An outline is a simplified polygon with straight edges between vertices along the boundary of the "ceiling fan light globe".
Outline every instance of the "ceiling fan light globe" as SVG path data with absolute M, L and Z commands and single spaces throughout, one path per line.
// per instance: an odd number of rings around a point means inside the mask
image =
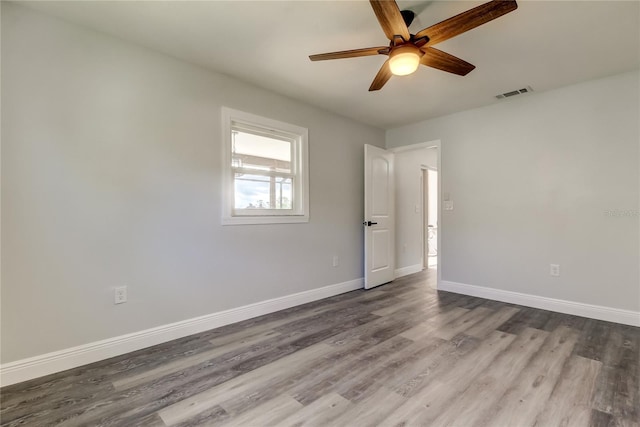
M 419 49 L 414 46 L 405 46 L 394 49 L 390 54 L 389 65 L 392 74 L 399 76 L 408 75 L 416 71 L 420 63 Z

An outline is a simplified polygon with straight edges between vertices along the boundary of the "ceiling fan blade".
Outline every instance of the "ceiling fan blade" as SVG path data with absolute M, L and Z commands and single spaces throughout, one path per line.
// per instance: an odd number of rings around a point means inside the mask
M 337 59 L 357 57 L 367 56 L 380 54 L 380 51 L 386 52 L 389 48 L 387 46 L 378 47 L 366 48 L 351 50 L 311 55 L 309 57 L 311 61 L 315 61 Z
M 376 91 L 381 89 L 391 77 L 392 75 L 389 65 L 389 60 L 387 60 L 382 66 L 375 77 L 368 91 Z
M 401 36 L 405 42 L 409 41 L 411 36 L 399 8 L 394 0 L 370 0 L 371 5 L 382 28 L 385 34 L 389 40 L 394 41 L 395 36 Z
M 512 0 L 494 0 L 464 12 L 418 32 L 415 36 L 416 39 L 426 36 L 430 39 L 426 45 L 429 46 L 446 40 L 470 30 L 499 17 L 518 8 L 516 1 Z
M 473 70 L 475 66 L 461 59 L 447 53 L 431 47 L 426 47 L 421 49 L 424 53 L 420 60 L 421 64 L 444 71 L 459 75 L 464 76 Z

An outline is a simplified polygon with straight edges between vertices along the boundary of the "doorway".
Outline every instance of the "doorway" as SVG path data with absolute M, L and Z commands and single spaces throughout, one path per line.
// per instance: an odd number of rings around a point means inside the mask
M 423 166 L 421 170 L 422 172 L 422 192 L 423 216 L 422 220 L 423 238 L 422 253 L 423 251 L 423 269 L 437 269 L 438 261 L 438 179 L 438 172 L 435 168 L 427 166 Z
M 397 147 L 387 150 L 394 153 L 395 209 L 394 216 L 396 220 L 395 227 L 395 278 L 417 273 L 429 268 L 429 284 L 436 289 L 439 282 L 440 284 L 443 259 L 440 240 L 443 232 L 438 220 L 439 216 L 438 196 L 442 194 L 441 163 L 441 143 L 439 139 L 427 142 Z M 426 247 L 431 241 L 431 258 Z M 429 193 L 431 197 L 427 194 L 429 187 L 433 188 Z M 429 225 L 434 226 L 429 234 Z

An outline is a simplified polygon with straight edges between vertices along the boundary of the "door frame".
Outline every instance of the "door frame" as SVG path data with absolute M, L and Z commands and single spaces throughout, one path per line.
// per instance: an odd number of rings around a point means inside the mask
M 430 195 L 429 190 L 429 170 L 438 174 L 438 169 L 427 165 L 421 165 L 421 195 L 422 217 L 423 230 L 422 235 L 422 240 L 421 244 L 422 250 L 423 269 L 428 269 L 428 255 L 429 251 L 428 242 L 428 236 L 429 232 L 428 228 L 429 208 L 429 199 Z M 438 212 L 436 212 L 436 227 L 438 227 L 438 223 L 439 217 Z
M 437 245 L 439 250 L 437 260 L 437 278 L 436 280 L 438 290 L 442 281 L 442 268 L 443 260 L 442 241 L 442 237 L 444 230 L 444 225 L 442 221 L 442 209 L 443 191 L 442 193 L 443 183 L 442 156 L 442 147 L 441 140 L 439 139 L 425 142 L 402 146 L 390 148 L 388 150 L 394 153 L 432 148 L 437 148 L 437 157 L 438 185 L 438 199 L 437 220 L 438 224 Z

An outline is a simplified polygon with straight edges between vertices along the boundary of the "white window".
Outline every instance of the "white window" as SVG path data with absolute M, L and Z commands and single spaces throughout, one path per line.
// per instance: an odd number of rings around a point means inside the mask
M 254 224 L 308 222 L 309 215 L 308 210 L 308 129 L 223 107 L 222 109 L 224 158 L 223 173 L 223 224 Z

